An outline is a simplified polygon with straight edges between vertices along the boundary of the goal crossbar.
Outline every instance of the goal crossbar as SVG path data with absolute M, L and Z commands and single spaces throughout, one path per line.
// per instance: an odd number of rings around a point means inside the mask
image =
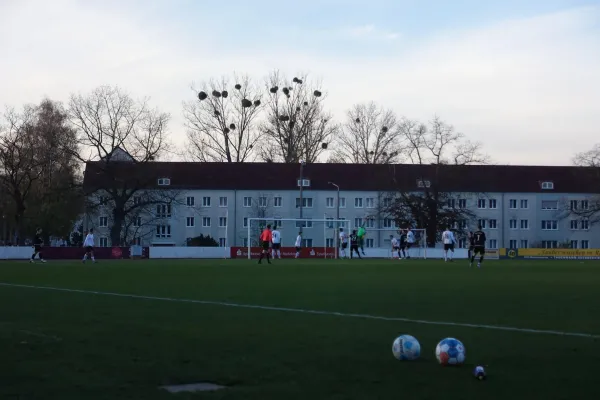
M 248 218 L 247 233 L 247 245 L 248 259 L 251 259 L 251 230 L 253 221 L 273 222 L 286 221 L 303 222 L 307 223 L 322 222 L 324 223 L 324 237 L 326 237 L 325 233 L 327 229 L 338 229 L 344 226 L 350 222 L 345 219 L 337 219 L 325 218 L 321 219 L 305 218 L 289 218 L 267 217 L 254 217 Z M 336 259 L 338 256 L 338 236 L 336 233 L 335 238 L 335 249 Z M 303 227 L 299 227 L 300 231 L 302 231 Z

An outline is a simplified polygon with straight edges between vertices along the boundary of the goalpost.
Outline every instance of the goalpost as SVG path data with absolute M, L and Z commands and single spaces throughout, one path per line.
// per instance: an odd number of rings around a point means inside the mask
M 248 218 L 246 242 L 247 240 L 248 259 L 251 259 L 251 249 L 252 245 L 259 246 L 259 238 L 260 234 L 265 227 L 270 224 L 272 228 L 276 226 L 281 233 L 281 247 L 295 247 L 295 242 L 298 234 L 301 230 L 303 234 L 302 248 L 325 248 L 322 258 L 337 258 L 338 228 L 343 228 L 347 231 L 348 220 L 327 218 L 323 219 L 301 218 L 255 217 L 253 218 Z
M 303 234 L 302 248 L 324 248 L 323 254 L 313 254 L 323 258 L 338 258 L 340 245 L 339 240 L 339 229 L 343 228 L 348 235 L 360 228 L 345 219 L 321 218 L 323 219 L 302 218 L 254 217 L 248 218 L 246 242 L 248 254 L 248 259 L 251 259 L 251 248 L 259 246 L 259 236 L 263 229 L 269 224 L 277 227 L 281 234 L 281 248 L 293 248 L 298 234 L 301 230 Z M 390 234 L 400 241 L 400 228 L 373 228 L 365 227 L 366 233 L 360 251 L 364 250 L 367 258 L 392 258 Z M 426 234 L 424 229 L 412 229 L 416 242 L 405 252 L 412 258 L 427 258 Z

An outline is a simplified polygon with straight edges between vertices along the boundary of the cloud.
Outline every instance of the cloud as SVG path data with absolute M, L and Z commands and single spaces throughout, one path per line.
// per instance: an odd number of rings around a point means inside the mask
M 261 79 L 274 68 L 291 75 L 307 70 L 316 79 L 322 79 L 329 106 L 339 120 L 353 103 L 374 100 L 407 117 L 426 120 L 437 114 L 474 140 L 482 141 L 487 151 L 497 160 L 508 163 L 549 164 L 569 163 L 573 153 L 586 150 L 597 140 L 600 123 L 600 46 L 599 7 L 580 8 L 531 18 L 512 19 L 470 29 L 431 30 L 426 36 L 412 37 L 406 31 L 398 41 L 399 34 L 374 24 L 329 28 L 327 33 L 309 25 L 286 28 L 267 38 L 243 38 L 244 30 L 227 29 L 222 33 L 204 25 L 187 24 L 176 18 L 168 19 L 162 10 L 141 17 L 132 11 L 118 13 L 119 5 L 92 7 L 89 3 L 63 0 L 59 2 L 19 3 L 0 15 L 0 76 L 10 78 L 0 80 L 0 105 L 36 102 L 44 95 L 65 101 L 72 92 L 87 91 L 100 84 L 118 84 L 135 94 L 152 96 L 152 103 L 174 115 L 171 129 L 181 144 L 184 137 L 181 101 L 194 98 L 189 84 L 236 71 Z

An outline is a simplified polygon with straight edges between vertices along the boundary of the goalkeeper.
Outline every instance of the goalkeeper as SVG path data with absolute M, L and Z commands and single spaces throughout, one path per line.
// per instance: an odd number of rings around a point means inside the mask
M 359 244 L 359 246 L 361 250 L 363 255 L 365 255 L 364 248 L 364 238 L 366 235 L 366 230 L 364 226 L 364 225 L 358 229 L 357 236 Z

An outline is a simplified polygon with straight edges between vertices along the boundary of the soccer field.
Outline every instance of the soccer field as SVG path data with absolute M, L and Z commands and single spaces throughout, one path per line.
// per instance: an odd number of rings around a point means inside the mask
M 260 265 L 248 260 L 186 260 L 106 261 L 95 265 L 59 261 L 33 265 L 23 262 L 0 262 L 0 398 L 12 399 L 260 399 L 600 399 L 600 387 L 595 381 L 600 370 L 600 261 L 488 261 L 480 271 L 461 260 L 449 264 L 436 260 L 289 260 Z M 460 367 L 440 367 L 434 353 L 437 342 L 448 336 L 460 339 L 468 350 L 466 364 Z M 413 335 L 421 342 L 422 358 L 413 362 L 396 361 L 390 350 L 395 337 L 404 333 Z M 229 388 L 211 393 L 173 395 L 157 387 L 162 385 L 211 381 Z M 479 383 L 471 374 L 474 365 L 485 365 L 489 379 Z

